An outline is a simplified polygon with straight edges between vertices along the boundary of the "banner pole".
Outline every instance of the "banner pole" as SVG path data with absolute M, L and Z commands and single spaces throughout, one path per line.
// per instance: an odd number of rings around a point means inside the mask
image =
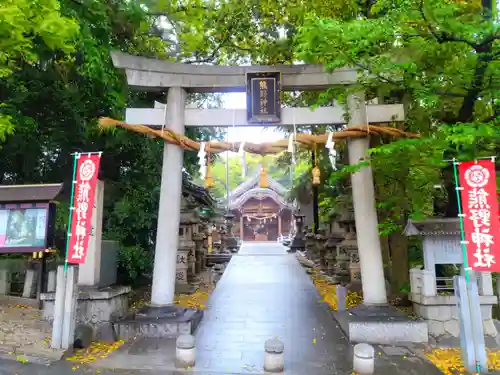
M 467 255 L 467 249 L 465 235 L 463 219 L 463 215 L 461 198 L 460 193 L 460 186 L 458 176 L 458 169 L 457 167 L 458 163 L 454 158 L 452 162 L 453 163 L 454 179 L 456 195 L 458 210 L 458 215 L 460 228 L 461 238 L 461 245 L 462 249 L 464 266 L 466 282 L 468 283 L 470 280 L 469 267 Z
M 73 171 L 71 185 L 71 192 L 69 210 L 68 224 L 66 244 L 65 258 L 64 267 L 64 272 L 67 272 L 68 264 L 68 258 L 70 238 L 71 234 L 72 218 L 72 210 L 74 209 L 73 205 L 74 201 L 74 190 L 76 178 L 77 162 L 79 153 L 74 153 Z
M 463 260 L 465 275 L 466 285 L 470 284 L 470 277 L 468 260 L 467 255 L 467 242 L 465 236 L 462 205 L 460 193 L 460 185 L 458 175 L 458 170 L 457 165 L 460 163 L 453 159 L 452 162 L 453 164 L 454 178 L 456 194 L 458 210 L 459 226 L 460 224 L 461 241 L 463 256 Z M 474 356 L 476 364 L 476 372 L 479 373 L 481 372 L 481 365 L 478 360 L 478 347 L 477 343 L 475 339 L 476 337 L 475 333 L 472 334 L 473 340 Z M 471 298 L 469 294 L 469 288 L 466 286 L 467 302 L 468 300 L 469 310 L 472 314 L 472 303 Z M 474 324 L 472 324 L 472 328 L 474 331 Z

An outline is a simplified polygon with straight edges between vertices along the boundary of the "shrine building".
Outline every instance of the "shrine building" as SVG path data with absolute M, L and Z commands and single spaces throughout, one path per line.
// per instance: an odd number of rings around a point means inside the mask
M 250 180 L 244 182 L 234 189 L 230 194 L 229 209 L 235 217 L 234 235 L 238 236 L 244 241 L 276 241 L 280 235 L 288 236 L 292 228 L 292 214 L 293 206 L 286 200 L 287 189 L 270 177 L 268 177 L 268 187 L 264 188 L 259 187 L 259 173 Z

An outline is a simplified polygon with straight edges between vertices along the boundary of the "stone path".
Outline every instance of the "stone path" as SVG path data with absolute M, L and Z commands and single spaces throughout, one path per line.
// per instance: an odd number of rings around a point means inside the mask
M 239 253 L 234 255 L 211 297 L 202 322 L 196 333 L 197 339 L 197 365 L 188 372 L 199 375 L 234 374 L 263 374 L 264 341 L 277 336 L 285 343 L 285 375 L 352 375 L 352 348 L 339 327 L 307 274 L 293 254 L 287 254 L 283 247 L 274 243 L 245 243 Z M 123 369 L 131 373 L 149 374 L 176 375 L 187 372 L 174 369 L 175 340 L 141 339 L 126 344 L 107 358 L 93 363 L 92 368 Z M 421 374 L 438 375 L 439 371 L 407 348 L 377 347 L 376 374 L 393 375 Z
M 239 253 L 234 256 L 218 284 L 210 302 L 210 309 L 206 313 L 197 334 L 197 346 L 199 355 L 197 367 L 214 371 L 242 373 L 262 373 L 263 369 L 264 341 L 277 335 L 285 344 L 285 362 L 286 374 L 305 374 L 316 375 L 351 374 L 351 366 L 349 358 L 350 346 L 346 339 L 333 320 L 325 305 L 321 303 L 316 289 L 294 255 L 287 254 L 282 246 L 272 243 L 248 243 L 243 245 Z

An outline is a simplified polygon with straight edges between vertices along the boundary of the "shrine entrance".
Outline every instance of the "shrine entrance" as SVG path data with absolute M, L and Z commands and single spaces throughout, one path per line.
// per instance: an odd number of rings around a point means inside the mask
M 257 174 L 250 180 L 241 184 L 230 193 L 229 208 L 230 212 L 235 216 L 235 227 L 234 234 L 240 237 L 244 241 L 277 241 L 280 235 L 286 236 L 289 235 L 292 227 L 292 205 L 286 201 L 287 189 L 272 178 L 268 177 L 268 186 L 264 188 L 259 186 L 259 175 Z
M 278 226 L 278 222 L 277 218 L 275 214 L 271 215 L 261 216 L 257 214 L 255 215 L 246 214 L 243 218 L 243 226 L 244 224 L 243 233 L 244 231 L 243 237 L 244 241 L 275 241 L 279 238 Z
M 331 156 L 335 158 L 334 141 L 347 140 L 349 164 L 355 165 L 366 158 L 369 145 L 370 136 L 383 135 L 394 137 L 415 136 L 392 127 L 375 125 L 404 120 L 404 108 L 402 104 L 379 104 L 377 100 L 367 100 L 364 92 L 349 92 L 345 106 L 334 102 L 332 106 L 320 107 L 315 109 L 282 107 L 280 101 L 282 91 L 323 91 L 335 86 L 356 84 L 358 77 L 357 69 L 348 68 L 340 69 L 327 73 L 322 66 L 315 65 L 247 66 L 243 67 L 187 65 L 173 63 L 115 52 L 112 56 L 115 67 L 124 69 L 130 87 L 145 91 L 156 91 L 167 90 L 167 105 L 156 103 L 154 108 L 129 108 L 126 112 L 126 122 L 109 119 L 101 119 L 101 127 L 118 126 L 165 141 L 163 159 L 157 234 L 151 298 L 151 306 L 167 306 L 172 304 L 174 299 L 177 249 L 179 244 L 179 233 L 183 156 L 184 150 L 198 151 L 201 169 L 208 173 L 210 155 L 228 151 L 236 152 L 241 151 L 263 155 L 294 149 L 299 146 L 315 151 L 326 146 Z M 387 299 L 379 234 L 372 172 L 370 166 L 362 168 L 351 176 L 355 223 L 357 228 L 362 228 L 357 237 L 362 281 L 369 280 L 363 284 L 363 300 L 366 305 L 382 305 L 387 303 Z M 263 144 L 216 142 L 198 142 L 184 136 L 186 127 L 282 126 L 294 130 L 296 126 L 323 125 L 340 128 L 346 125 L 346 112 L 348 116 L 347 127 L 340 131 L 321 135 L 292 134 L 291 139 Z M 186 107 L 187 94 L 208 92 L 247 92 L 247 110 L 207 109 Z M 316 164 L 313 170 L 313 185 L 320 184 L 319 169 Z M 239 215 L 240 225 L 245 217 L 244 209 Z M 270 224 L 266 232 L 272 231 Z M 260 192 L 273 194 L 267 190 Z

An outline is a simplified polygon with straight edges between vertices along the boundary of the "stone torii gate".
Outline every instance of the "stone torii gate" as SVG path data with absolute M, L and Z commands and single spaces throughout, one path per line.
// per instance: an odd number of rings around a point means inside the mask
M 160 60 L 133 56 L 117 52 L 112 54 L 114 66 L 125 70 L 129 86 L 137 90 L 152 91 L 168 89 L 167 105 L 162 108 L 142 109 L 135 108 L 127 109 L 126 121 L 131 124 L 140 124 L 158 128 L 164 127 L 183 135 L 186 127 L 216 127 L 268 125 L 247 122 L 246 110 L 210 109 L 186 108 L 186 93 L 229 92 L 246 92 L 246 73 L 265 72 L 281 72 L 281 91 L 300 91 L 323 90 L 333 86 L 354 84 L 357 79 L 356 69 L 343 69 L 327 74 L 320 65 L 294 65 L 233 67 L 189 65 L 165 62 Z M 160 307 L 173 304 L 174 295 L 180 212 L 183 159 L 183 149 L 177 146 L 164 143 L 159 214 L 155 253 L 151 305 Z M 370 167 L 365 167 L 351 176 L 354 207 L 364 301 L 365 306 L 386 304 L 387 300 L 379 235 L 372 172 Z M 350 95 L 348 99 L 349 125 L 354 126 L 404 120 L 404 112 L 402 104 L 378 105 L 367 105 L 363 92 Z M 318 107 L 315 111 L 308 108 L 281 108 L 281 125 L 327 125 L 344 124 L 344 108 L 336 107 Z M 348 139 L 349 164 L 355 164 L 365 157 L 369 146 L 369 137 Z

